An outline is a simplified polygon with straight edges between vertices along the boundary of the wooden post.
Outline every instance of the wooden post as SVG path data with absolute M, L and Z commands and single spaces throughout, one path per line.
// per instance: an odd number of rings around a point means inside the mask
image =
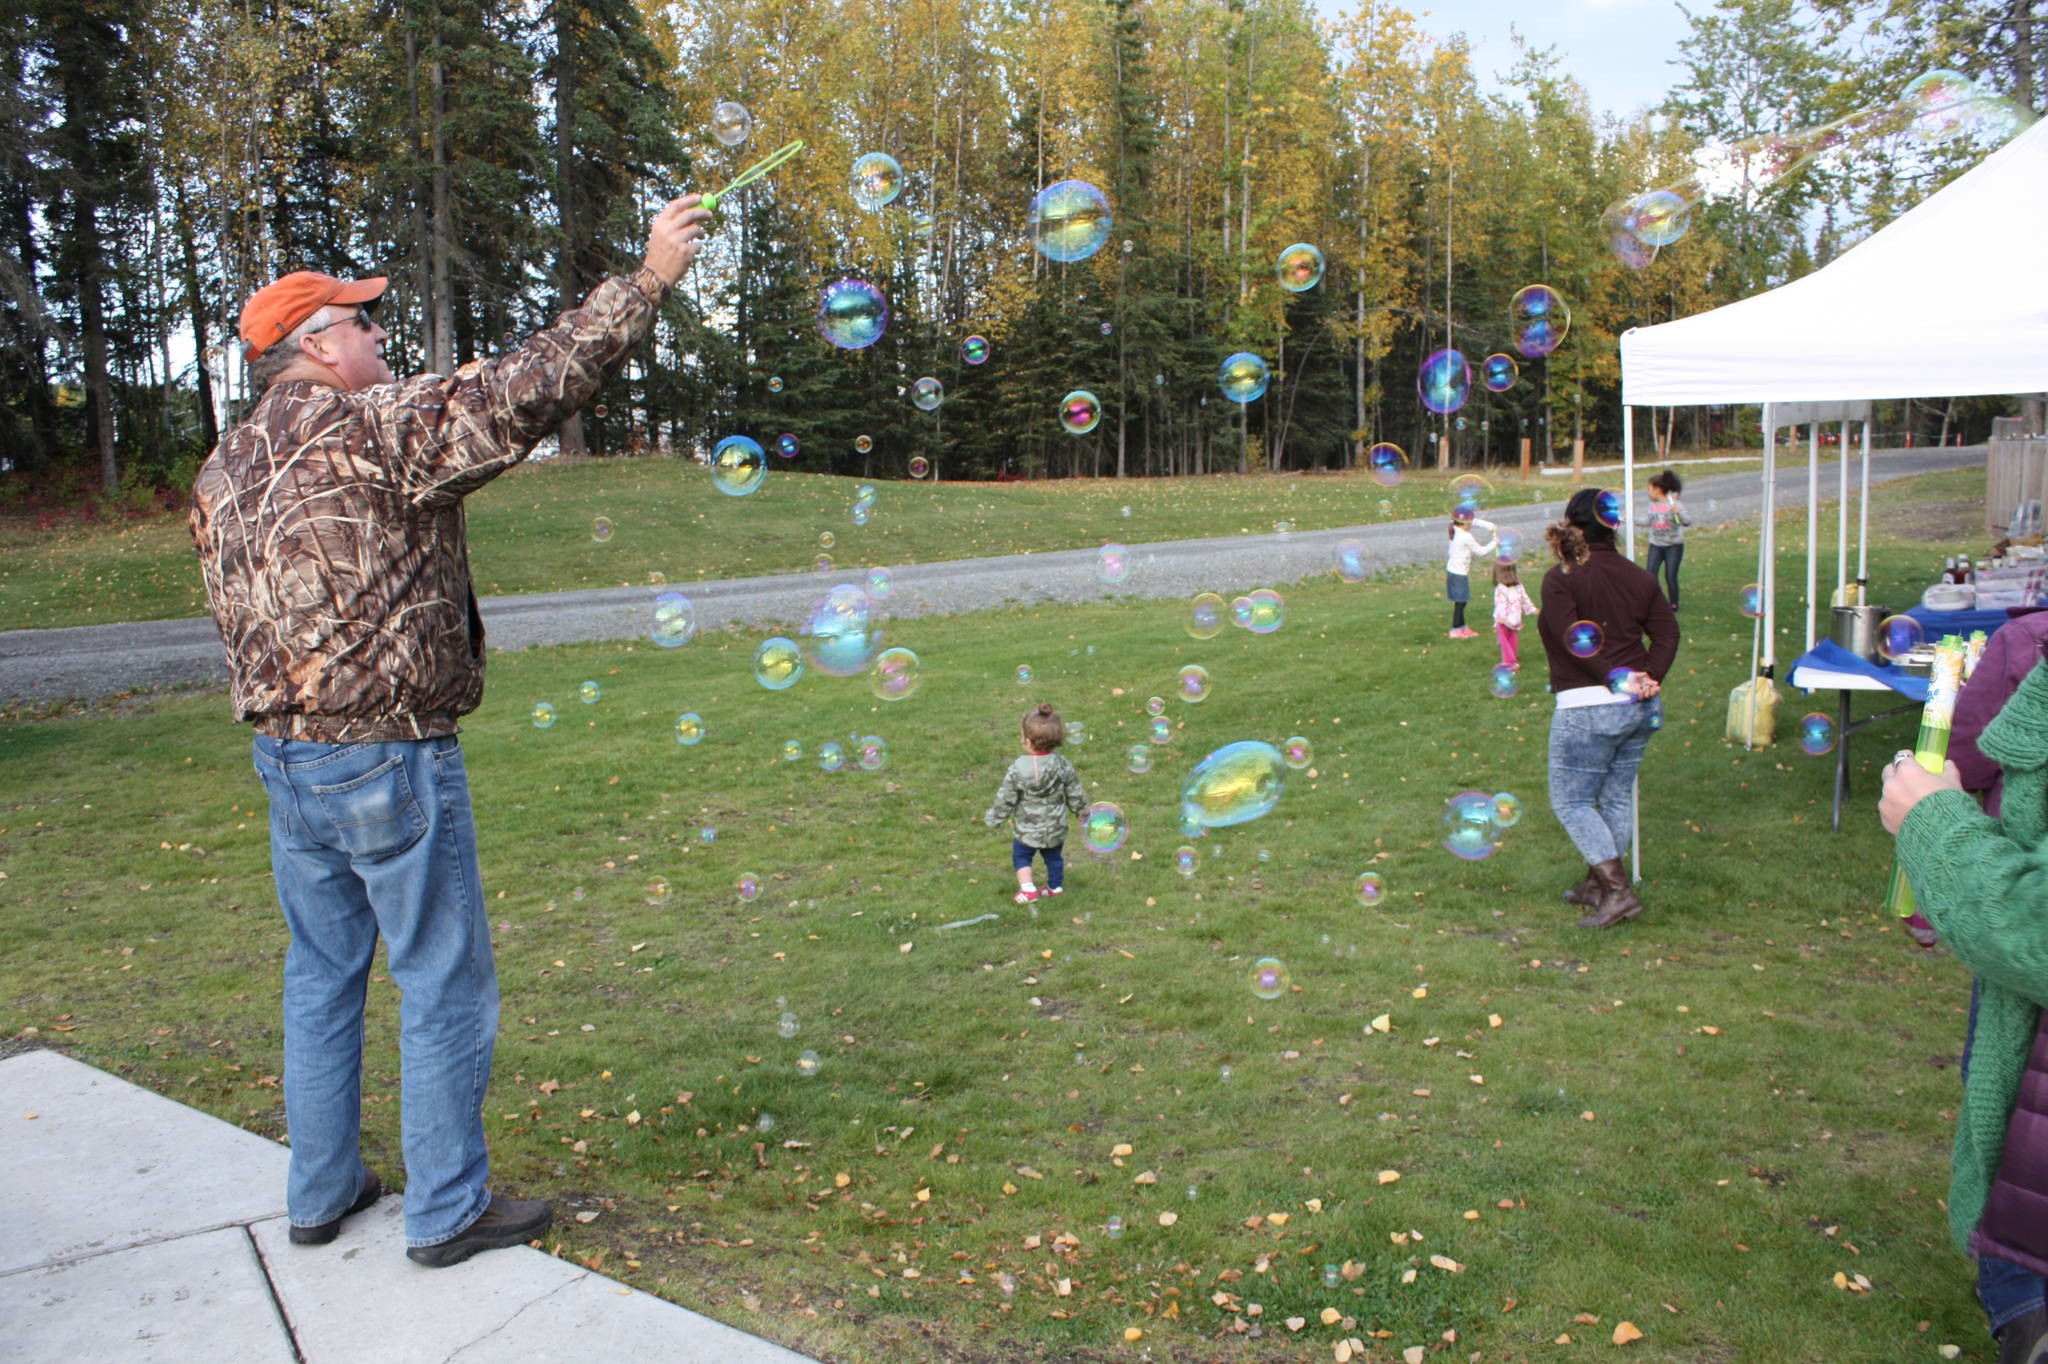
M 1449 448 L 1450 444 L 1448 434 L 1439 434 L 1436 451 L 1436 468 L 1441 469 L 1448 467 L 1449 461 Z
M 1532 444 L 1530 438 L 1524 437 L 1520 439 L 1520 475 L 1525 480 L 1529 478 L 1531 471 L 1531 456 Z
M 1583 484 L 1585 443 L 1583 439 L 1575 438 L 1572 443 L 1573 474 L 1572 480 L 1575 487 Z

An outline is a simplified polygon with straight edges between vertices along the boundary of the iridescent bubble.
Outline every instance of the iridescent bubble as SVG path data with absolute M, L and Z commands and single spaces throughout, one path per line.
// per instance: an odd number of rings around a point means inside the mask
M 531 719 L 535 727 L 543 730 L 551 728 L 556 723 L 557 713 L 555 706 L 548 702 L 543 701 L 534 703 L 531 709 Z
M 793 762 L 800 761 L 804 753 L 804 748 L 800 741 L 792 738 L 784 741 L 781 745 L 779 750 L 781 759 L 786 762 Z
M 814 557 L 812 564 L 813 572 L 820 575 L 830 575 L 834 568 L 834 561 L 829 554 L 820 553 Z
M 721 492 L 734 497 L 746 496 L 757 490 L 763 483 L 767 467 L 765 454 L 760 445 L 749 436 L 733 435 L 722 439 L 713 450 L 709 466 L 713 483 Z
M 1383 486 L 1392 487 L 1401 483 L 1408 465 L 1408 459 L 1401 447 L 1386 441 L 1371 445 L 1366 452 L 1367 464 L 1375 480 Z
M 591 530 L 591 538 L 598 543 L 606 543 L 612 538 L 615 531 L 614 523 L 609 517 L 599 516 L 593 519 Z
M 1463 407 L 1468 398 L 1471 381 L 1470 366 L 1463 354 L 1455 349 L 1440 349 L 1427 356 L 1417 372 L 1417 392 L 1422 405 L 1433 413 L 1448 415 Z
M 1517 824 L 1522 815 L 1522 804 L 1520 798 L 1509 792 L 1498 792 L 1492 798 L 1492 819 L 1496 826 L 1503 829 L 1509 828 Z
M 1521 534 L 1511 527 L 1501 527 L 1496 531 L 1496 557 L 1499 562 L 1513 563 L 1518 556 L 1521 540 Z
M 869 669 L 882 645 L 882 635 L 874 604 L 863 589 L 848 583 L 836 586 L 813 602 L 797 637 L 806 663 L 833 677 L 853 677 Z
M 1453 424 L 1456 430 L 1461 431 L 1466 430 L 1468 425 L 1467 417 L 1460 416 L 1455 419 Z
M 650 634 L 652 641 L 663 648 L 675 648 L 688 643 L 697 631 L 694 605 L 687 596 L 679 592 L 669 591 L 657 596 L 653 609 L 653 624 Z
M 1259 398 L 1266 392 L 1271 376 L 1265 360 L 1251 352 L 1237 352 L 1225 358 L 1219 367 L 1219 385 L 1224 397 L 1239 404 L 1246 404 Z
M 833 741 L 828 741 L 819 745 L 817 752 L 817 759 L 820 769 L 826 772 L 838 772 L 844 767 L 845 755 L 841 745 Z
M 1481 860 L 1498 851 L 1501 841 L 1501 828 L 1493 819 L 1493 798 L 1481 792 L 1464 792 L 1447 801 L 1443 822 L 1444 828 L 1443 846 L 1463 860 Z
M 1128 837 L 1129 829 L 1127 820 L 1121 807 L 1109 802 L 1097 802 L 1089 806 L 1081 818 L 1082 841 L 1089 850 L 1101 854 L 1113 853 L 1121 848 Z
M 796 1064 L 797 1071 L 800 1076 L 806 1078 L 812 1078 L 818 1074 L 821 1064 L 818 1054 L 812 1050 L 805 1050 L 799 1053 Z
M 1108 336 L 1113 334 L 1114 330 L 1114 324 L 1108 321 L 1105 321 L 1100 324 L 1099 329 L 1101 335 Z
M 1282 754 L 1274 746 L 1260 741 L 1240 740 L 1215 750 L 1193 768 L 1182 784 L 1181 800 L 1184 812 L 1192 806 L 1202 828 L 1217 828 L 1246 823 L 1273 811 L 1284 793 L 1286 768 Z
M 1147 699 L 1146 710 L 1148 715 L 1157 718 L 1165 714 L 1167 704 L 1163 697 L 1154 696 Z
M 864 434 L 856 435 L 853 445 L 856 451 L 863 454 L 871 452 L 874 444 L 871 436 Z
M 1879 625 L 1877 640 L 1879 655 L 1888 662 L 1895 662 L 1925 643 L 1924 625 L 1917 619 L 1907 614 L 1895 614 L 1884 619 Z
M 758 646 L 753 658 L 753 672 L 756 680 L 764 688 L 775 691 L 786 690 L 800 679 L 805 669 L 803 656 L 795 642 L 784 637 L 772 637 Z
M 1597 496 L 1594 509 L 1596 517 L 1602 525 L 1610 529 L 1618 529 L 1621 525 L 1625 508 L 1621 494 L 1615 490 L 1602 489 Z
M 1571 314 L 1563 296 L 1549 285 L 1533 284 L 1520 289 L 1511 299 L 1510 320 L 1517 350 L 1524 358 L 1534 358 L 1551 354 L 1563 340 L 1569 328 Z
M 1625 703 L 1633 703 L 1637 698 L 1635 675 L 1634 671 L 1626 667 L 1617 667 L 1610 670 L 1607 676 L 1607 688 L 1612 694 L 1624 698 Z
M 1231 603 L 1231 615 L 1233 624 L 1241 628 L 1247 627 L 1251 619 L 1252 604 L 1248 595 L 1242 595 L 1233 599 Z
M 1271 589 L 1261 588 L 1247 595 L 1248 610 L 1244 626 L 1254 634 L 1265 635 L 1274 633 L 1285 623 L 1285 604 L 1281 594 Z
M 872 518 L 872 509 L 869 505 L 857 503 L 850 509 L 849 518 L 851 523 L 857 527 L 866 526 Z
M 1128 579 L 1131 568 L 1131 557 L 1127 548 L 1114 542 L 1103 545 L 1098 551 L 1096 569 L 1097 576 L 1104 583 L 1122 583 Z
M 889 749 L 885 740 L 875 735 L 865 735 L 859 740 L 855 750 L 856 765 L 863 771 L 879 771 L 887 766 L 889 759 Z
M 1069 263 L 1086 259 L 1098 251 L 1110 235 L 1113 219 L 1108 201 L 1099 189 L 1085 181 L 1069 179 L 1045 187 L 1032 198 L 1028 214 L 1029 231 L 1035 248 L 1048 259 Z
M 889 570 L 885 568 L 876 568 L 869 571 L 866 584 L 870 597 L 878 601 L 886 599 L 893 590 L 893 580 Z
M 1018 683 L 1027 684 L 1033 680 L 1034 673 L 1030 665 L 1019 665 L 1015 670 L 1015 678 Z
M 670 903 L 672 898 L 672 889 L 670 883 L 664 878 L 657 877 L 649 880 L 644 896 L 645 902 L 651 906 L 664 906 Z
M 911 478 L 920 480 L 927 477 L 932 470 L 928 459 L 922 455 L 913 457 L 908 461 L 907 470 Z
M 579 684 L 578 691 L 579 698 L 585 705 L 596 704 L 602 698 L 602 689 L 600 684 L 594 680 L 587 680 Z
M 784 387 L 784 380 L 779 376 L 771 376 L 767 382 L 768 391 L 772 393 L 779 393 L 783 391 Z
M 979 335 L 970 335 L 962 342 L 962 357 L 968 365 L 979 365 L 985 363 L 991 352 L 990 344 L 986 338 Z
M 1592 658 L 1598 654 L 1604 641 L 1604 635 L 1600 625 L 1590 620 L 1580 620 L 1567 627 L 1565 634 L 1565 642 L 1568 652 L 1579 658 Z
M 913 220 L 912 227 L 913 233 L 920 238 L 929 238 L 936 229 L 936 220 L 933 214 L 927 213 L 919 213 Z
M 1495 665 L 1491 672 L 1490 691 L 1492 696 L 1498 699 L 1508 699 L 1516 695 L 1518 690 L 1517 672 L 1515 668 L 1505 664 Z
M 914 406 L 920 410 L 928 412 L 937 408 L 944 401 L 944 387 L 941 381 L 934 377 L 926 376 L 918 379 L 912 384 L 911 397 Z
M 1753 619 L 1761 618 L 1764 613 L 1763 591 L 1759 583 L 1751 583 L 1741 589 L 1738 601 L 1738 609 L 1743 616 Z
M 678 743 L 687 746 L 693 746 L 702 741 L 706 733 L 706 726 L 702 717 L 694 712 L 686 712 L 679 715 L 674 722 L 674 732 Z
M 783 458 L 795 458 L 800 452 L 800 440 L 794 433 L 785 432 L 778 436 L 775 445 L 776 453 Z
M 1193 846 L 1183 845 L 1175 850 L 1175 869 L 1185 877 L 1192 877 L 1199 868 L 1199 858 Z
M 1320 249 L 1310 243 L 1300 242 L 1286 247 L 1276 259 L 1275 272 L 1280 287 L 1290 292 L 1299 293 L 1314 287 L 1324 277 L 1325 259 Z
M 1655 260 L 1656 250 L 1644 244 L 1626 227 L 1614 226 L 1609 229 L 1609 246 L 1614 255 L 1629 269 L 1640 270 L 1647 268 Z
M 1227 605 L 1220 595 L 1210 592 L 1198 593 L 1190 602 L 1185 627 L 1189 635 L 1197 639 L 1210 639 L 1221 633 L 1224 626 Z
M 1343 581 L 1350 583 L 1361 582 L 1367 575 L 1367 552 L 1362 541 L 1348 538 L 1339 542 L 1336 548 L 1336 569 Z
M 1297 770 L 1307 768 L 1313 760 L 1313 748 L 1310 740 L 1302 736 L 1292 736 L 1282 746 L 1282 756 L 1287 767 Z
M 746 872 L 737 877 L 736 887 L 739 897 L 744 901 L 751 901 L 759 896 L 761 889 L 761 882 L 757 874 Z
M 794 1012 L 786 1011 L 778 1017 L 777 1028 L 778 1035 L 786 1039 L 795 1037 L 800 1031 L 800 1019 Z
M 1127 748 L 1127 768 L 1131 773 L 1141 775 L 1149 772 L 1151 767 L 1151 752 L 1149 746 L 1142 744 L 1136 744 Z
M 746 141 L 752 132 L 753 122 L 750 112 L 740 103 L 733 101 L 721 101 L 713 107 L 711 118 L 711 130 L 715 140 L 723 147 L 735 147 Z
M 1066 722 L 1063 728 L 1064 740 L 1068 745 L 1079 745 L 1085 743 L 1088 736 L 1085 723 L 1078 720 Z
M 1291 985 L 1291 974 L 1285 963 L 1276 958 L 1266 957 L 1255 962 L 1250 972 L 1250 983 L 1253 994 L 1263 1000 L 1274 1000 L 1287 993 Z
M 1183 837 L 1196 838 L 1206 836 L 1207 828 L 1203 821 L 1203 813 L 1201 807 L 1193 804 L 1182 804 L 1177 828 Z
M 875 211 L 896 200 L 903 187 L 903 174 L 900 164 L 886 153 L 872 152 L 858 157 L 853 163 L 849 176 L 849 189 L 854 202 L 865 211 Z
M 1657 248 L 1672 245 L 1685 236 L 1690 226 L 1690 206 L 1685 199 L 1673 191 L 1659 189 L 1640 194 L 1630 201 L 1623 220 L 1628 231 L 1637 240 L 1647 246 Z
M 878 288 L 860 279 L 844 278 L 827 285 L 821 294 L 816 316 L 818 332 L 830 344 L 841 349 L 860 349 L 871 345 L 883 336 L 891 316 L 886 298 Z
M 1493 486 L 1483 477 L 1476 474 L 1464 474 L 1453 479 L 1449 485 L 1450 509 L 1453 516 L 1472 517 L 1485 508 L 1493 494 Z
M 1384 882 L 1379 874 L 1372 872 L 1364 872 L 1357 878 L 1354 890 L 1356 899 L 1362 906 L 1370 908 L 1376 907 L 1384 897 Z
M 1481 374 L 1483 386 L 1490 392 L 1503 392 L 1512 388 L 1519 377 L 1519 366 L 1514 357 L 1504 353 L 1495 353 L 1487 356 L 1482 363 Z
M 700 841 L 707 845 L 715 842 L 717 837 L 717 831 L 714 827 L 706 826 L 700 830 Z
M 1120 1217 L 1113 1215 L 1106 1219 L 1104 1230 L 1107 1237 L 1113 1239 L 1120 1238 L 1124 1231 L 1124 1224 Z
M 1092 432 L 1099 423 L 1101 416 L 1100 402 L 1093 393 L 1083 390 L 1073 390 L 1062 399 L 1059 416 L 1062 426 L 1071 434 L 1080 435 Z
M 836 537 L 833 531 L 827 530 L 820 533 L 818 542 L 822 549 L 831 549 L 836 543 Z
M 1802 751 L 1808 755 L 1819 756 L 1832 751 L 1836 745 L 1835 726 L 1833 719 L 1824 713 L 1814 712 L 1802 717 L 1799 727 L 1799 740 Z
M 1377 503 L 1377 511 L 1382 517 L 1391 516 L 1394 510 L 1394 504 L 1389 500 L 1383 499 Z
M 1164 715 L 1152 718 L 1149 724 L 1149 740 L 1154 745 L 1163 745 L 1172 741 L 1172 722 Z
M 1200 665 L 1190 664 L 1180 669 L 1177 678 L 1177 694 L 1187 703 L 1201 703 L 1209 694 L 1211 686 L 1208 671 Z
M 870 675 L 870 691 L 884 701 L 900 701 L 915 693 L 921 684 L 921 661 L 915 652 L 899 646 L 884 650 L 876 656 Z

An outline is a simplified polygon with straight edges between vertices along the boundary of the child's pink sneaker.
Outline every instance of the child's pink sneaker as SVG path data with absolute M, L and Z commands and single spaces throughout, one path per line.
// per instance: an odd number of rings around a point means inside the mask
M 1063 893 L 1063 887 L 1052 887 L 1042 892 L 1043 895 L 1051 897 L 1060 897 Z
M 1040 893 L 1036 890 L 1030 890 L 1018 889 L 1013 898 L 1013 903 L 1024 905 L 1033 904 L 1039 897 Z

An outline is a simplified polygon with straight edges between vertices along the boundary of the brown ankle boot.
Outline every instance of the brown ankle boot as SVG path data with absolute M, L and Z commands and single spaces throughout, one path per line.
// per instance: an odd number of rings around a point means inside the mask
M 1576 886 L 1563 892 L 1562 897 L 1566 903 L 1589 907 L 1596 905 L 1599 892 L 1599 882 L 1590 864 L 1584 879 Z
M 1643 905 L 1628 880 L 1620 858 L 1615 858 L 1596 865 L 1591 870 L 1599 886 L 1599 895 L 1594 907 L 1594 913 L 1578 921 L 1582 928 L 1605 928 L 1642 913 Z

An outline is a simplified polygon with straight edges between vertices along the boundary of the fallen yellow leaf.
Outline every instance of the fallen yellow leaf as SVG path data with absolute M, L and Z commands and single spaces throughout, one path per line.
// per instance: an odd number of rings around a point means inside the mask
M 1158 1224 L 1163 1227 L 1170 1227 L 1176 1224 L 1178 1220 L 1178 1214 L 1171 1211 L 1166 1211 L 1159 1214 L 1158 1219 Z
M 1123 1338 L 1128 1342 L 1135 1342 L 1142 1339 L 1144 1333 L 1141 1328 L 1133 1326 L 1124 1329 Z
M 1377 1178 L 1377 1182 L 1382 1185 L 1390 1184 L 1398 1181 L 1401 1177 L 1400 1171 L 1387 1169 L 1379 1171 Z
M 1612 1339 L 1614 1344 L 1618 1346 L 1643 1338 L 1644 1333 L 1630 1322 L 1624 1320 L 1618 1324 L 1613 1333 Z

